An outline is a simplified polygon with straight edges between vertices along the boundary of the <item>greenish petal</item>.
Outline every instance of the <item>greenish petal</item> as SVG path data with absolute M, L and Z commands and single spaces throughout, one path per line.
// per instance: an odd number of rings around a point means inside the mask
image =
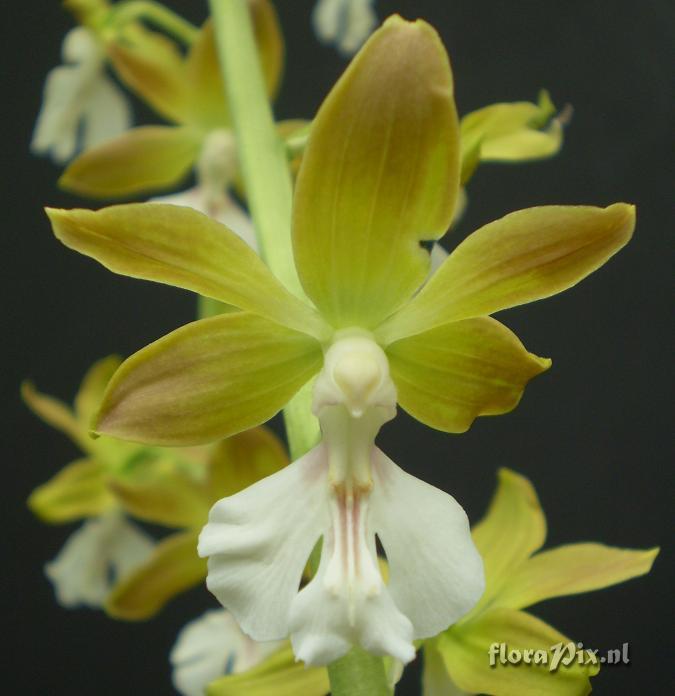
M 298 176 L 294 204 L 293 238 L 296 263 L 304 289 L 330 323 L 337 328 L 351 326 L 374 327 L 413 294 L 427 276 L 430 255 L 420 247 L 419 240 L 440 238 L 450 225 L 459 189 L 459 149 L 458 126 L 453 96 L 453 81 L 448 57 L 436 32 L 422 20 L 411 24 L 394 15 L 372 35 L 325 100 L 314 120 Z
M 259 480 L 277 472 L 289 463 L 285 447 L 279 438 L 268 427 L 260 426 L 242 432 L 218 442 L 215 446 L 210 458 L 208 469 L 209 473 L 206 489 L 212 503 L 222 498 L 231 496 L 246 488 Z
M 487 316 L 443 325 L 429 331 L 396 341 L 387 348 L 392 376 L 396 385 L 399 403 L 410 414 L 427 425 L 448 432 L 465 432 L 476 418 L 481 415 L 495 415 L 510 411 L 517 405 L 527 382 L 550 366 L 550 361 L 529 353 L 513 333 L 497 321 Z
M 501 589 L 534 552 L 541 548 L 546 538 L 546 520 L 535 490 L 528 479 L 506 468 L 500 468 L 498 474 L 498 487 L 485 516 L 472 529 L 472 536 L 475 544 L 484 561 L 486 588 L 484 595 L 468 617 L 475 616 L 486 606 L 499 599 Z
M 98 461 L 91 459 L 80 459 L 66 466 L 47 482 L 37 487 L 28 498 L 28 505 L 32 512 L 45 522 L 58 524 L 70 522 L 83 518 L 98 516 L 116 507 L 117 503 L 107 484 L 106 468 Z
M 68 247 L 93 258 L 115 273 L 176 286 L 264 316 L 286 326 L 317 336 L 324 336 L 326 329 L 320 317 L 306 304 L 287 291 L 272 274 L 260 258 L 239 236 L 211 218 L 190 208 L 156 203 L 140 203 L 111 206 L 98 211 L 46 209 L 55 234 Z
M 157 545 L 149 560 L 117 584 L 105 603 L 105 610 L 111 617 L 132 621 L 145 620 L 155 615 L 175 596 L 204 581 L 207 573 L 206 560 L 198 557 L 197 552 L 198 530 L 171 535 Z
M 322 363 L 321 347 L 314 339 L 249 313 L 239 312 L 205 319 L 186 325 L 143 349 L 124 362 L 109 384 L 95 426 L 96 432 L 127 440 L 170 446 L 200 444 L 226 437 L 266 421 L 283 408 L 297 390 L 318 371 Z
M 455 249 L 419 293 L 376 332 L 380 341 L 387 344 L 399 338 L 418 333 L 448 322 L 485 315 L 554 295 L 573 286 L 605 263 L 630 240 L 635 224 L 635 206 L 619 203 L 605 208 L 585 206 L 544 206 L 517 211 L 487 225 L 472 234 Z
M 75 398 L 74 409 L 77 420 L 82 424 L 83 428 L 88 429 L 92 419 L 99 408 L 106 386 L 123 360 L 115 354 L 101 359 L 94 363 L 86 373 Z
M 574 659 L 569 665 L 560 664 L 555 671 L 551 669 L 555 652 L 551 646 L 569 644 L 569 639 L 544 622 L 526 613 L 507 609 L 492 609 L 470 623 L 452 628 L 440 636 L 437 645 L 450 676 L 455 684 L 464 691 L 471 694 L 483 693 L 498 696 L 585 696 L 591 692 L 590 678 L 599 672 L 598 665 L 580 664 Z M 499 654 L 496 655 L 494 667 L 490 665 L 490 646 L 505 642 L 507 657 L 510 650 L 519 650 L 522 658 L 525 650 L 530 651 L 529 656 L 530 663 L 512 664 L 501 664 Z M 535 651 L 540 651 L 538 657 L 541 662 L 535 664 Z M 572 643 L 573 656 L 577 646 Z
M 616 548 L 596 543 L 578 543 L 566 545 L 538 553 L 515 570 L 501 589 L 499 595 L 499 605 L 516 609 L 526 607 L 551 598 L 602 589 L 648 573 L 660 549 L 639 550 Z
M 66 435 L 76 444 L 84 450 L 89 452 L 90 446 L 90 441 L 86 431 L 68 406 L 54 397 L 38 392 L 31 382 L 26 381 L 21 384 L 21 394 L 22 398 L 31 411 L 48 424 Z
M 202 141 L 202 133 L 187 127 L 159 126 L 141 126 L 87 150 L 69 164 L 59 180 L 59 185 L 65 189 L 90 198 L 119 198 L 166 189 L 178 184 L 190 171 L 198 155 Z
M 211 683 L 206 690 L 207 696 L 284 696 L 323 696 L 329 693 L 330 687 L 326 668 L 306 667 L 302 662 L 296 662 L 290 645 L 273 654 L 260 664 L 244 672 L 223 677 Z

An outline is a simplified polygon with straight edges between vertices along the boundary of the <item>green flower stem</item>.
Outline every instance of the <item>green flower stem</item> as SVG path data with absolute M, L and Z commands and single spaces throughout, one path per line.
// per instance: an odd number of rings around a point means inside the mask
M 191 45 L 195 39 L 199 31 L 196 27 L 180 16 L 161 4 L 152 0 L 128 0 L 112 7 L 112 21 L 116 26 L 121 27 L 138 20 L 144 20 L 171 35 L 186 45 Z
M 287 161 L 286 149 L 276 130 L 266 91 L 246 0 L 209 0 L 215 31 L 221 67 L 227 88 L 227 94 L 238 144 L 238 153 L 244 179 L 249 207 L 255 224 L 261 255 L 275 275 L 293 292 L 301 297 L 303 293 L 294 264 L 291 239 L 292 182 Z M 355 648 L 347 655 L 329 666 L 332 696 L 386 696 L 390 693 L 382 660 Z M 318 423 L 311 413 L 311 390 L 307 384 L 287 407 L 284 414 L 292 459 L 298 458 L 317 442 L 319 435 Z

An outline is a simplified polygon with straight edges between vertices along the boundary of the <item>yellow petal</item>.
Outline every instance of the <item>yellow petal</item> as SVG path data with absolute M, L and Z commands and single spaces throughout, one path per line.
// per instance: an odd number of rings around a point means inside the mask
M 600 670 L 596 664 L 578 664 L 575 659 L 568 666 L 561 664 L 552 672 L 551 667 L 555 652 L 551 650 L 552 646 L 569 643 L 569 639 L 542 621 L 526 613 L 507 609 L 494 609 L 487 612 L 469 624 L 454 627 L 441 636 L 436 643 L 451 679 L 459 688 L 468 693 L 498 694 L 502 696 L 585 696 L 591 692 L 589 677 L 594 676 Z M 507 662 L 509 650 L 519 650 L 522 658 L 524 650 L 530 650 L 530 663 L 501 665 L 499 653 L 496 654 L 494 667 L 490 665 L 490 648 L 493 644 L 498 647 L 501 642 L 506 644 Z M 547 660 L 545 664 L 534 664 L 534 650 L 542 651 L 539 658 Z
M 110 481 L 110 487 L 127 511 L 139 519 L 171 527 L 201 527 L 207 520 L 211 501 L 205 486 L 178 470 L 175 459 L 170 455 L 144 463 L 133 477 L 116 478 Z
M 209 464 L 209 476 L 207 488 L 212 502 L 233 495 L 259 480 L 276 472 L 288 464 L 288 456 L 281 440 L 268 428 L 261 426 L 245 431 L 223 440 L 216 445 Z
M 134 32 L 133 41 L 115 41 L 107 45 L 107 54 L 117 74 L 126 85 L 159 113 L 175 123 L 185 123 L 189 118 L 189 84 L 186 78 L 184 61 L 174 42 L 156 32 L 144 30 Z
M 175 596 L 202 582 L 206 577 L 207 571 L 206 560 L 197 557 L 197 544 L 198 530 L 170 535 L 158 545 L 148 561 L 116 585 L 106 602 L 105 609 L 111 617 L 133 621 L 148 619 L 160 611 L 167 602 Z
M 266 421 L 283 408 L 296 391 L 318 371 L 323 360 L 320 345 L 309 337 L 248 313 L 238 312 L 205 319 L 186 325 L 143 349 L 125 361 L 109 384 L 99 415 L 96 431 L 119 438 L 159 445 L 179 446 L 203 443 L 226 437 Z
M 418 295 L 377 332 L 384 343 L 448 322 L 492 313 L 556 294 L 574 285 L 602 265 L 629 241 L 635 224 L 635 207 L 625 204 L 615 204 L 604 209 L 587 206 L 549 206 L 532 208 L 512 213 L 483 227 L 472 234 L 454 250 Z
M 260 258 L 239 236 L 211 218 L 187 207 L 150 203 L 109 206 L 99 211 L 46 209 L 55 234 L 67 246 L 95 259 L 114 272 L 129 276 L 178 286 L 237 307 L 255 312 L 292 328 L 319 336 L 324 332 L 323 322 L 307 305 L 289 293 L 271 273 Z
M 601 589 L 645 574 L 649 572 L 660 549 L 638 550 L 615 548 L 596 543 L 579 543 L 566 545 L 539 553 L 528 560 L 513 573 L 501 590 L 499 596 L 499 605 L 514 608 L 522 608 L 550 598 Z
M 142 126 L 131 130 L 115 138 L 87 150 L 68 165 L 58 182 L 62 188 L 91 198 L 118 198 L 165 189 L 178 183 L 188 174 L 200 150 L 202 137 L 200 133 L 188 127 Z
M 498 473 L 498 488 L 483 519 L 472 528 L 472 536 L 475 544 L 484 561 L 486 584 L 485 593 L 470 615 L 474 616 L 495 598 L 514 572 L 536 551 L 543 545 L 546 535 L 546 520 L 534 488 L 528 479 L 506 468 L 501 468 Z
M 463 160 L 478 145 L 479 159 L 483 161 L 500 161 L 511 162 L 549 157 L 558 152 L 562 143 L 562 127 L 559 120 L 550 118 L 555 114 L 555 108 L 546 92 L 542 91 L 538 104 L 527 102 L 497 103 L 465 115 L 461 120 L 460 127 Z
M 329 693 L 330 687 L 326 668 L 306 667 L 302 662 L 296 662 L 291 647 L 287 646 L 272 655 L 258 665 L 244 672 L 223 677 L 210 684 L 206 691 L 207 696 L 264 696 L 323 696 Z
M 550 366 L 550 361 L 528 353 L 516 336 L 502 324 L 487 316 L 443 325 L 429 331 L 397 341 L 387 348 L 392 374 L 397 390 L 399 404 L 414 417 L 431 427 L 448 432 L 465 432 L 477 416 L 501 414 L 512 410 L 520 400 L 526 383 Z
M 78 420 L 87 431 L 92 419 L 99 408 L 106 386 L 114 373 L 122 362 L 121 358 L 115 355 L 111 355 L 99 360 L 91 366 L 85 375 L 75 398 L 75 413 Z
M 69 407 L 59 400 L 51 396 L 38 392 L 32 383 L 26 381 L 21 384 L 21 396 L 29 408 L 40 418 L 51 426 L 65 434 L 84 450 L 88 450 L 90 446 L 90 440 L 86 431 L 78 421 Z
M 409 23 L 393 16 L 369 39 L 324 102 L 314 121 L 298 176 L 294 207 L 294 247 L 298 272 L 307 293 L 334 327 L 357 326 L 372 328 L 407 299 L 424 280 L 429 268 L 429 254 L 419 246 L 419 240 L 438 238 L 449 228 L 459 187 L 459 151 L 457 118 L 454 105 L 452 76 L 446 52 L 434 30 L 424 22 Z
M 27 504 L 34 514 L 44 521 L 51 523 L 66 523 L 85 517 L 97 516 L 117 506 L 115 499 L 108 488 L 105 467 L 98 461 L 91 459 L 80 459 L 66 466 L 47 482 L 37 487 L 31 494 Z

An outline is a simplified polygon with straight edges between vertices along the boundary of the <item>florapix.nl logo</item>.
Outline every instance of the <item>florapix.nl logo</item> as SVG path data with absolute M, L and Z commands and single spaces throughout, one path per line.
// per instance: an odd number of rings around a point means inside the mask
M 547 666 L 550 672 L 555 672 L 561 667 L 568 667 L 573 664 L 584 665 L 626 665 L 630 663 L 629 644 L 624 642 L 621 647 L 612 649 L 602 652 L 595 649 L 585 648 L 581 642 L 575 643 L 570 641 L 566 643 L 561 642 L 551 646 L 547 649 L 510 648 L 507 643 L 492 643 L 488 650 L 489 665 L 492 667 L 527 664 Z

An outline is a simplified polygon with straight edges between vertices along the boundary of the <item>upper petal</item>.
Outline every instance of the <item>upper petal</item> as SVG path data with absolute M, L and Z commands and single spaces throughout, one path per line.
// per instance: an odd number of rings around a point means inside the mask
M 484 591 L 483 563 L 471 539 L 468 520 L 464 511 L 451 496 L 403 471 L 379 450 L 375 449 L 373 460 L 373 487 L 371 495 L 371 526 L 381 541 L 388 559 L 390 579 L 388 590 L 397 607 L 413 624 L 414 638 L 423 638 L 436 635 L 470 611 Z
M 255 640 L 275 640 L 285 638 L 289 632 L 289 610 L 298 590 L 304 567 L 314 546 L 327 524 L 327 463 L 324 448 L 320 445 L 292 464 L 235 495 L 221 500 L 212 507 L 209 519 L 200 536 L 198 550 L 200 555 L 209 557 L 207 585 L 224 607 L 230 611 L 244 631 Z
M 551 362 L 529 353 L 515 335 L 493 318 L 481 317 L 442 325 L 432 330 L 396 341 L 387 348 L 393 378 L 397 388 L 398 400 L 402 407 L 417 419 L 432 427 L 448 432 L 465 432 L 477 416 L 505 413 L 515 408 L 528 381 L 548 368 Z
M 419 240 L 440 237 L 450 224 L 459 184 L 459 152 L 457 119 L 454 105 L 452 76 L 447 55 L 435 31 L 424 22 L 408 23 L 393 16 L 370 38 L 324 102 L 313 124 L 298 177 L 294 202 L 293 239 L 296 262 L 303 287 L 329 321 L 338 328 L 354 325 L 371 329 L 407 299 L 424 280 L 429 268 L 429 254 L 419 246 Z
M 454 250 L 417 296 L 381 327 L 378 333 L 385 343 L 452 321 L 484 315 L 553 295 L 574 285 L 602 265 L 629 241 L 636 221 L 634 207 L 626 204 L 615 204 L 604 209 L 586 206 L 546 206 L 517 211 L 485 226 L 472 234 Z
M 86 151 L 68 166 L 58 181 L 61 187 L 85 196 L 95 198 L 118 198 L 165 188 L 174 185 L 187 175 L 197 156 L 201 143 L 201 134 L 187 127 L 155 126 L 141 126 Z
M 97 260 L 112 271 L 133 277 L 174 285 L 267 317 L 283 325 L 317 336 L 322 336 L 325 330 L 322 320 L 305 303 L 289 293 L 273 275 L 254 251 L 234 233 L 209 217 L 189 208 L 155 203 L 141 203 L 106 207 L 100 211 L 46 209 L 55 234 L 65 245 Z
M 199 444 L 226 437 L 266 421 L 283 408 L 290 399 L 321 367 L 321 348 L 314 339 L 249 313 L 235 312 L 197 321 L 180 328 L 136 353 L 126 360 L 109 383 L 94 427 L 97 432 L 128 440 L 171 446 Z
M 601 589 L 648 573 L 660 549 L 638 550 L 615 548 L 596 543 L 579 543 L 566 545 L 538 553 L 523 564 L 509 576 L 499 593 L 499 605 L 518 609 L 529 606 L 550 598 Z
M 499 593 L 502 587 L 530 556 L 543 545 L 546 535 L 546 521 L 535 490 L 528 479 L 506 468 L 501 468 L 498 473 L 499 480 L 497 490 L 484 517 L 472 530 L 473 539 L 484 560 L 486 580 L 486 591 L 478 605 L 476 611 L 491 602 Z

